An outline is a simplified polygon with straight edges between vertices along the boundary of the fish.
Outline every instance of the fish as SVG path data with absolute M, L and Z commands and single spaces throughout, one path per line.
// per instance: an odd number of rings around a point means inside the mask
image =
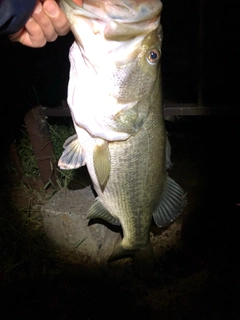
M 67 99 L 74 125 L 76 134 L 65 141 L 63 153 L 58 162 L 60 169 L 75 169 L 86 165 L 97 195 L 86 216 L 87 219 L 100 218 L 112 224 L 121 226 L 123 235 L 120 243 L 116 245 L 108 260 L 109 262 L 120 259 L 134 257 L 137 253 L 151 248 L 150 231 L 152 220 L 160 227 L 165 227 L 172 223 L 183 210 L 186 203 L 186 193 L 168 174 L 168 170 L 171 165 L 170 154 L 170 147 L 166 132 L 163 114 L 162 102 L 161 63 L 162 27 L 160 21 L 162 2 L 158 0 L 84 0 L 81 7 L 70 0 L 61 0 L 60 5 L 67 15 L 75 40 L 69 51 L 70 69 Z

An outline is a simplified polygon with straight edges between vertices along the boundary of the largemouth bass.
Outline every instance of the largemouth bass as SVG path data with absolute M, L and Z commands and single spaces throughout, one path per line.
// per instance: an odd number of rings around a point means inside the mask
M 76 40 L 70 50 L 70 78 L 68 88 L 68 102 L 75 128 L 76 134 L 65 142 L 64 151 L 59 161 L 60 168 L 65 169 L 77 168 L 86 164 L 96 192 L 98 196 L 87 214 L 87 218 L 101 218 L 113 224 L 121 224 L 124 239 L 116 246 L 108 260 L 110 261 L 131 256 L 149 246 L 152 217 L 158 226 L 164 227 L 171 223 L 182 212 L 185 202 L 185 194 L 182 188 L 167 175 L 166 162 L 171 162 L 166 155 L 167 140 L 162 108 L 162 99 L 160 69 L 162 34 L 162 28 L 160 24 L 161 2 L 157 0 L 84 0 L 81 7 L 70 0 L 61 0 L 60 4 L 66 13 Z

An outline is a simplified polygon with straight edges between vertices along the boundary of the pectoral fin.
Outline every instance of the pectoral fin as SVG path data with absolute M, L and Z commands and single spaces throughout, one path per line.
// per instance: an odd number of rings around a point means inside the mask
M 182 188 L 172 179 L 168 176 L 166 186 L 161 198 L 159 204 L 157 208 L 153 214 L 153 218 L 156 224 L 160 227 L 165 227 L 175 220 L 176 219 L 178 215 L 180 215 L 183 209 L 186 204 L 186 194 Z
M 88 211 L 87 218 L 90 219 L 94 219 L 99 218 L 104 220 L 114 225 L 120 225 L 120 223 L 118 219 L 114 218 L 104 206 L 103 206 L 98 197 L 95 200 L 95 201 Z
M 93 151 L 93 159 L 94 167 L 97 178 L 100 185 L 103 186 L 107 179 L 110 173 L 111 159 L 108 142 L 105 142 L 107 141 L 101 139 L 97 139 L 97 141 Z
M 68 170 L 72 169 L 76 169 L 86 164 L 85 163 L 83 155 L 82 148 L 80 144 L 76 134 L 67 139 L 64 144 L 63 147 L 65 149 L 62 154 L 58 162 L 58 166 L 62 169 Z

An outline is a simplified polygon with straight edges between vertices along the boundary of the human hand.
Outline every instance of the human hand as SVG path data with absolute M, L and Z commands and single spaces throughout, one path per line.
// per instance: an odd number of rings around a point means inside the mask
M 62 36 L 67 34 L 70 30 L 68 21 L 66 15 L 54 0 L 37 0 L 36 6 L 32 15 L 26 23 L 24 28 L 23 28 L 16 33 L 9 36 L 10 40 L 14 41 L 18 41 L 24 45 L 31 47 L 43 47 L 47 42 L 51 42 L 55 40 L 58 36 Z M 74 0 L 77 1 L 82 5 L 82 0 Z

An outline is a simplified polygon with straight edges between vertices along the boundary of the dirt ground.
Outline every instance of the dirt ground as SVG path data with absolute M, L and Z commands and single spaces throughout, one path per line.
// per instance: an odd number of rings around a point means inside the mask
M 27 226 L 13 220 L 22 215 L 21 211 L 17 212 L 10 208 L 7 201 L 11 192 L 4 186 L 1 198 L 1 264 L 0 309 L 1 319 L 136 319 L 192 320 L 219 319 L 240 319 L 239 298 L 239 240 L 240 204 L 238 143 L 239 131 L 239 121 L 234 118 L 181 118 L 176 121 L 166 123 L 172 150 L 172 158 L 173 166 L 169 173 L 187 192 L 188 203 L 182 215 L 169 228 L 162 230 L 153 225 L 150 232 L 155 254 L 154 272 L 147 280 L 136 276 L 131 260 L 127 259 L 110 264 L 105 268 L 98 268 L 94 265 L 87 267 L 72 259 L 52 251 L 45 236 L 37 210 L 35 214 L 40 225 L 30 233 Z M 17 229 L 19 234 L 9 230 L 7 238 L 4 227 L 11 222 L 12 229 Z M 9 211 L 9 218 L 7 223 L 2 217 L 5 211 Z M 17 195 L 21 197 L 22 188 Z

